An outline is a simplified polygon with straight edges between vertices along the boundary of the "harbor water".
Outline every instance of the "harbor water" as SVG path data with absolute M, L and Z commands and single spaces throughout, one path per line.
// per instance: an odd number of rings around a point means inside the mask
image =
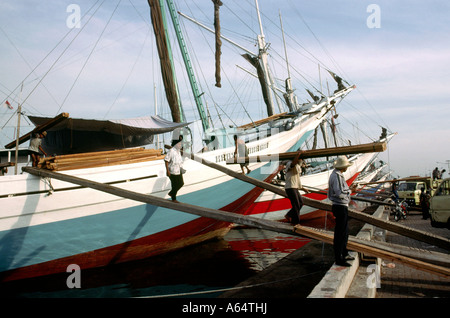
M 163 255 L 143 260 L 113 265 L 108 267 L 92 269 L 81 269 L 80 282 L 80 288 L 69 288 L 67 282 L 70 278 L 71 272 L 8 283 L 4 283 L 1 288 L 2 296 L 25 298 L 110 298 L 137 297 L 160 298 L 198 297 L 207 298 L 214 298 L 231 289 L 238 284 L 278 261 L 309 242 L 308 238 L 277 233 L 271 231 L 242 227 L 234 227 L 224 238 L 212 240 Z

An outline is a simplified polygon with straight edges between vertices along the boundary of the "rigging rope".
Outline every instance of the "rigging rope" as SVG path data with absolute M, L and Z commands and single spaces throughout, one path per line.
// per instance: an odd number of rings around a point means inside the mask
M 51 66 L 49 69 L 42 77 L 36 85 L 31 91 L 25 98 L 22 102 L 23 105 L 27 100 L 40 84 L 59 60 L 64 54 L 70 46 L 72 44 L 82 31 L 84 29 L 85 25 L 83 25 L 83 26 L 76 35 L 70 42 L 69 44 L 63 51 Z M 29 74 L 25 79 L 29 77 L 38 66 L 41 65 L 44 60 L 55 50 L 70 33 L 73 30 L 71 29 L 57 44 L 44 58 Z M 95 6 L 95 4 L 86 12 L 85 17 L 91 9 Z M 13 90 L 15 90 L 22 84 L 20 84 Z M 93 15 L 89 18 L 88 23 L 93 16 Z M 99 6 L 94 13 L 98 10 Z M 96 4 L 99 2 L 97 0 Z M 107 1 L 105 0 L 102 2 Z
M 273 281 L 254 284 L 243 286 L 238 286 L 227 288 L 203 291 L 172 294 L 159 295 L 139 297 L 140 298 L 154 298 L 173 297 L 188 296 L 193 295 L 197 295 L 222 292 L 244 289 L 263 286 L 282 282 L 289 281 L 302 278 L 320 273 L 326 272 L 328 270 L 326 269 L 318 271 L 302 275 L 299 275 L 283 279 Z
M 94 46 L 89 54 L 82 67 L 65 97 L 57 112 L 57 114 L 58 114 L 65 103 L 67 99 L 75 85 L 84 69 L 93 53 L 99 42 L 110 22 L 118 7 L 122 0 L 119 0 L 117 4 L 107 22 L 100 35 L 94 45 Z M 94 13 L 94 15 L 101 6 L 103 2 L 102 3 L 97 9 Z M 89 19 L 88 23 L 91 20 Z
M 131 76 L 136 66 L 138 61 L 141 56 L 149 35 L 151 33 L 151 29 L 149 28 L 147 33 L 140 50 L 129 73 L 124 82 L 117 95 L 115 99 L 109 108 L 104 116 L 104 120 L 107 117 L 112 108 L 115 104 L 119 98 L 123 90 L 127 84 L 129 79 Z

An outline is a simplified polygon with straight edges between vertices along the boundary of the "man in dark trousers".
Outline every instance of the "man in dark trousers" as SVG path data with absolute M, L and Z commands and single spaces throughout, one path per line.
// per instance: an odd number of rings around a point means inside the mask
M 332 204 L 332 212 L 336 220 L 333 245 L 336 265 L 349 267 L 351 265 L 345 261 L 349 260 L 355 259 L 349 255 L 346 247 L 347 245 L 349 232 L 348 227 L 348 206 L 350 199 L 351 191 L 346 182 L 343 174 L 352 163 L 349 162 L 346 156 L 339 156 L 334 163 L 334 169 L 329 178 L 328 197 Z
M 179 140 L 172 140 L 172 148 L 168 152 L 165 157 L 166 175 L 170 178 L 172 188 L 170 192 L 168 193 L 171 198 L 173 202 L 178 203 L 177 197 L 177 193 L 181 188 L 184 184 L 183 175 L 184 168 L 183 170 L 182 144 L 182 137 L 180 134 Z
M 428 189 L 426 192 L 424 187 L 422 187 L 421 190 L 420 199 L 420 203 L 422 210 L 422 218 L 426 220 L 427 219 L 430 217 L 430 212 L 429 214 L 430 206 L 430 196 L 428 193 Z
M 301 162 L 304 161 L 299 159 L 301 152 L 300 150 L 296 155 L 294 159 L 289 161 L 285 162 L 285 191 L 287 196 L 291 203 L 292 208 L 288 212 L 285 217 L 290 223 L 295 225 L 300 223 L 300 211 L 303 205 L 302 199 L 299 190 L 303 190 L 307 193 L 309 192 L 307 189 L 303 188 L 300 180 L 301 166 Z

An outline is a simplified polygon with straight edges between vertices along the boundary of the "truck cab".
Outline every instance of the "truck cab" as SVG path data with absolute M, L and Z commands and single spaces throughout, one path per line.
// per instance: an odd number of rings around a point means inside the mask
M 407 203 L 411 206 L 420 206 L 420 197 L 422 187 L 426 191 L 428 191 L 431 196 L 434 194 L 442 179 L 434 180 L 432 178 L 424 177 L 409 177 L 412 178 L 417 178 L 417 180 L 412 179 L 407 181 L 401 182 L 398 187 L 398 192 L 400 200 L 406 199 Z
M 426 192 L 429 189 L 426 183 L 421 181 L 408 181 L 404 182 L 401 182 L 398 187 L 398 193 L 399 197 L 401 200 L 406 199 L 406 202 L 411 206 L 416 206 L 420 205 L 420 199 L 421 189 L 424 188 Z
M 434 227 L 446 227 L 450 229 L 450 178 L 442 180 L 439 186 L 430 200 L 430 205 L 431 225 Z

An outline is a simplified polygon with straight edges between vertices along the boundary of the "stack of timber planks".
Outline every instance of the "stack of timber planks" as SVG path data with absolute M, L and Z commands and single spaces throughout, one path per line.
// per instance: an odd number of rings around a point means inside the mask
M 39 168 L 55 171 L 60 171 L 78 169 L 91 168 L 105 166 L 136 163 L 160 159 L 165 158 L 162 154 L 162 149 L 130 148 L 132 149 L 127 149 L 97 152 L 63 155 L 44 158 L 40 160 L 38 167 Z

